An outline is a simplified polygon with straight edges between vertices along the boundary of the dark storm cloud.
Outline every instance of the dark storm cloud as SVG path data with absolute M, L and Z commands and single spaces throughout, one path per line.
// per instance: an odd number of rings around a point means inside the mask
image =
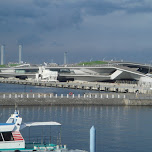
M 40 16 L 40 14 L 38 8 L 36 8 L 33 4 L 33 3 L 26 1 L 28 2 L 13 0 L 14 1 L 6 0 L 4 1 L 0 1 L 0 6 L 1 4 L 0 11 L 0 17 L 7 17 L 5 18 L 10 17 L 8 18 L 15 17 L 15 18 L 22 17 L 24 18 L 29 17 L 33 17 Z
M 34 25 L 34 30 L 45 31 L 50 31 L 56 29 L 68 28 L 71 27 L 79 25 L 83 20 L 85 17 L 85 15 L 106 15 L 106 14 L 114 12 L 114 11 L 123 10 L 130 13 L 145 12 L 152 12 L 152 8 L 151 3 L 150 1 L 139 0 L 141 1 L 133 0 L 98 0 L 83 0 L 79 1 L 67 0 L 33 0 L 34 1 L 26 0 L 21 0 L 23 1 L 15 0 L 4 0 L 6 1 L 1 0 L 0 3 L 0 23 L 1 23 L 0 27 L 4 27 L 0 29 L 1 32 L 3 28 L 4 29 L 9 28 L 8 25 L 11 25 L 12 29 L 12 31 L 16 31 L 19 29 L 18 28 L 25 31 L 29 29 L 30 25 L 32 28 Z
M 142 0 L 139 1 L 135 0 L 126 0 L 128 1 L 120 0 L 86 0 L 76 1 L 56 0 L 35 0 L 31 1 L 27 0 L 22 1 L 16 0 L 10 1 L 12 0 L 4 0 L 6 1 L 1 0 L 0 3 L 0 20 L 3 24 L 5 20 L 5 23 L 11 23 L 8 21 L 15 22 L 16 22 L 16 26 L 19 23 L 23 22 L 27 24 L 35 24 L 35 26 L 41 27 L 45 30 L 50 30 L 55 28 L 59 28 L 73 26 L 73 25 L 81 23 L 83 20 L 84 15 L 103 15 L 114 12 L 114 11 L 123 10 L 127 12 L 133 13 L 136 12 L 151 12 L 152 10 L 151 4 L 150 1 L 146 1 Z M 29 19 L 32 19 L 31 23 L 30 23 Z M 14 28 L 16 27 L 11 27 Z
M 38 0 L 28 1 L 30 0 L 22 1 L 17 0 L 9 1 L 11 0 L 6 0 L 4 1 L 0 1 L 0 32 L 3 33 L 9 32 L 13 33 L 17 32 L 22 35 L 18 40 L 19 41 L 23 41 L 24 39 L 27 43 L 29 41 L 25 39 L 27 34 L 28 33 L 32 33 L 38 37 L 37 39 L 39 40 L 41 36 L 40 34 L 44 32 L 50 32 L 53 30 L 59 29 L 70 28 L 77 25 L 82 22 L 81 12 L 81 8 L 74 5 L 69 2 L 59 1 Z M 35 33 L 39 33 L 39 35 L 37 34 Z
M 10 20 L 13 24 L 13 22 L 16 22 L 16 27 L 18 23 L 21 24 L 21 22 L 25 23 L 30 24 L 30 19 L 32 19 L 31 23 L 35 24 L 35 27 L 42 27 L 47 30 L 47 29 L 51 29 L 50 30 L 57 27 L 63 27 L 68 26 L 79 23 L 81 20 L 81 16 L 78 8 L 73 7 L 66 2 L 65 3 L 61 1 L 59 4 L 52 1 L 30 1 L 25 2 L 13 0 L 13 2 L 9 3 L 11 1 L 6 0 L 5 2 L 0 2 L 1 5 L 0 10 L 0 21 L 7 24 Z
M 114 50 L 125 48 L 126 51 L 132 47 L 136 50 L 142 46 L 138 46 L 137 42 L 143 45 L 143 48 L 148 45 L 151 49 L 151 43 L 149 42 L 152 34 L 150 34 L 151 28 L 151 24 L 150 16 L 152 12 L 152 0 L 0 0 L 0 43 L 4 42 L 7 46 L 8 44 L 17 42 L 17 44 L 22 43 L 24 47 L 28 47 L 28 50 L 34 51 L 35 50 L 41 54 L 41 50 L 45 50 L 47 55 L 47 50 L 52 49 L 55 53 L 55 50 L 58 54 L 60 50 L 73 50 L 76 52 L 82 52 L 82 59 L 86 53 L 90 48 L 94 49 L 95 47 L 98 52 L 101 50 L 107 50 L 103 53 L 110 53 Z M 31 48 L 31 45 L 36 48 L 35 49 Z M 142 16 L 143 21 L 140 20 Z M 90 52 L 90 56 L 92 55 Z

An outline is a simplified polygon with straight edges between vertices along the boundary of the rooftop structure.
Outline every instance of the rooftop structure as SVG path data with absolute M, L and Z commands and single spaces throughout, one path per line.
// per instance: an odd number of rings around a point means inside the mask
M 152 66 L 148 65 L 133 63 L 125 62 L 127 63 L 121 62 L 109 62 L 108 64 L 98 65 L 87 66 L 81 65 L 75 65 L 57 66 L 53 66 L 47 65 L 43 66 L 43 71 L 39 72 L 42 66 L 38 65 L 22 66 L 7 68 L 0 68 L 0 77 L 14 77 L 22 79 L 30 78 L 34 79 L 38 79 L 38 76 L 43 73 L 44 75 L 46 69 L 48 75 L 49 72 L 51 78 L 51 73 L 54 74 L 53 72 L 57 72 L 55 75 L 57 76 L 57 80 L 60 81 L 78 81 L 99 82 L 107 82 L 124 81 L 128 81 L 141 82 L 139 81 L 146 82 L 152 82 L 151 74 L 152 68 Z M 42 76 L 40 77 L 44 77 L 46 76 Z M 47 71 L 52 71 L 50 72 Z

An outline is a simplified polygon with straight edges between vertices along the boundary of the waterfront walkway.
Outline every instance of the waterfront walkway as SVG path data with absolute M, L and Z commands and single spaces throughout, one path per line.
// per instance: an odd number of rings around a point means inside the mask
M 25 85 L 40 86 L 62 88 L 76 89 L 89 90 L 101 91 L 112 92 L 129 93 L 136 93 L 147 94 L 151 94 L 152 92 L 152 86 L 148 85 L 129 84 L 123 83 L 113 83 L 95 82 L 81 82 L 77 81 L 63 82 L 51 82 L 31 80 L 27 80 L 13 79 L 0 79 L 0 83 L 18 84 Z

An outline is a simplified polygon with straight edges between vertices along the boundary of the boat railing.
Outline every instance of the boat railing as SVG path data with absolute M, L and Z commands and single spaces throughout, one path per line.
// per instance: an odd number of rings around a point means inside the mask
M 27 144 L 32 144 L 30 143 L 35 144 L 44 144 L 48 143 L 51 144 L 51 143 L 59 145 L 57 144 L 62 144 L 60 143 L 61 141 L 58 137 L 54 136 L 49 136 L 51 137 L 47 136 L 33 136 L 35 137 L 32 137 L 28 138 L 30 137 L 25 137 L 25 140 Z

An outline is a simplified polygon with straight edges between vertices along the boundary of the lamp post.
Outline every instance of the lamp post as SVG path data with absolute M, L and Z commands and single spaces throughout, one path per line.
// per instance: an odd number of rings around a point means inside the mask
M 150 74 L 151 68 L 151 66 L 150 68 L 152 61 L 151 59 L 149 66 L 148 74 L 149 72 Z

